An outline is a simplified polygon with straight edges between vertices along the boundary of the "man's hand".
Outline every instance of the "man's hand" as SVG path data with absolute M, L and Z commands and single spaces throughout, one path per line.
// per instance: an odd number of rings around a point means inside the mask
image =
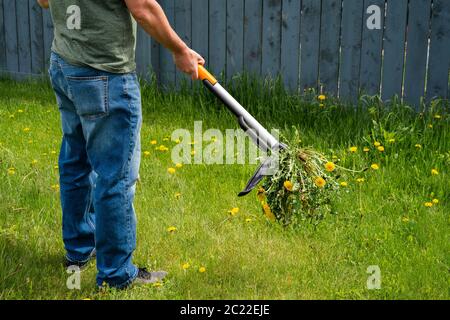
M 37 0 L 38 3 L 42 8 L 47 9 L 49 8 L 49 0 Z
M 199 54 L 189 48 L 176 33 L 170 25 L 168 20 L 163 10 L 156 0 L 124 0 L 127 7 L 135 19 L 147 33 L 173 53 L 174 62 L 179 70 L 190 75 L 194 81 L 198 79 L 198 64 L 204 65 L 205 61 Z
M 198 53 L 191 49 L 186 46 L 185 49 L 180 52 L 173 52 L 173 56 L 176 67 L 181 71 L 191 76 L 193 80 L 198 80 L 198 65 L 205 65 L 205 60 Z

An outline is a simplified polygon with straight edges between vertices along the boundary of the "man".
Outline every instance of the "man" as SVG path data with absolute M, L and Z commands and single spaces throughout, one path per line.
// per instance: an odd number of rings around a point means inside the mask
M 55 30 L 49 72 L 61 115 L 63 138 L 59 160 L 62 210 L 63 214 L 63 239 L 66 251 L 66 266 L 75 265 L 82 268 L 96 255 L 98 272 L 97 285 L 124 288 L 133 283 L 152 283 L 163 279 L 167 272 L 152 272 L 136 267 L 131 260 L 136 244 L 136 222 L 133 203 L 140 162 L 140 130 L 142 121 L 140 91 L 135 69 L 136 21 L 150 35 L 173 53 L 174 61 L 178 69 L 190 75 L 194 79 L 198 79 L 198 64 L 204 64 L 204 59 L 185 44 L 171 27 L 162 9 L 155 0 L 37 0 L 43 9 L 50 7 Z

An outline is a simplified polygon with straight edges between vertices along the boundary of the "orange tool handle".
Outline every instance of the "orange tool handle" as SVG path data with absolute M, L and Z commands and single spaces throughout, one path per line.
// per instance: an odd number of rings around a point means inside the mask
M 198 66 L 198 71 L 199 79 L 203 81 L 207 80 L 210 84 L 214 86 L 218 81 L 215 78 L 208 70 L 201 65 Z

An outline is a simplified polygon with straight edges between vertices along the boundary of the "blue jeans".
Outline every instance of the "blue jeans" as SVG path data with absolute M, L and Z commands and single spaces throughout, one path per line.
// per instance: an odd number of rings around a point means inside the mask
M 113 74 L 86 67 L 75 66 L 67 63 L 57 53 L 52 53 L 49 72 L 53 88 L 55 92 L 61 116 L 63 137 L 59 160 L 63 239 L 68 260 L 72 262 L 86 262 L 95 249 L 97 256 L 97 282 L 99 286 L 105 283 L 111 286 L 120 288 L 128 285 L 136 278 L 138 270 L 132 262 L 132 256 L 136 246 L 136 219 L 133 204 L 140 163 L 140 131 L 142 120 L 141 101 L 139 84 L 135 73 L 123 74 Z

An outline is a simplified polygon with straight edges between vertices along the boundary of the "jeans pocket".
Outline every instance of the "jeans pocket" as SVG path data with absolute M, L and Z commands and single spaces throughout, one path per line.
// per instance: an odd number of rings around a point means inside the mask
M 74 104 L 78 115 L 88 119 L 96 119 L 104 116 L 108 114 L 108 76 L 94 76 L 92 77 L 66 77 L 69 85 L 70 97 Z

